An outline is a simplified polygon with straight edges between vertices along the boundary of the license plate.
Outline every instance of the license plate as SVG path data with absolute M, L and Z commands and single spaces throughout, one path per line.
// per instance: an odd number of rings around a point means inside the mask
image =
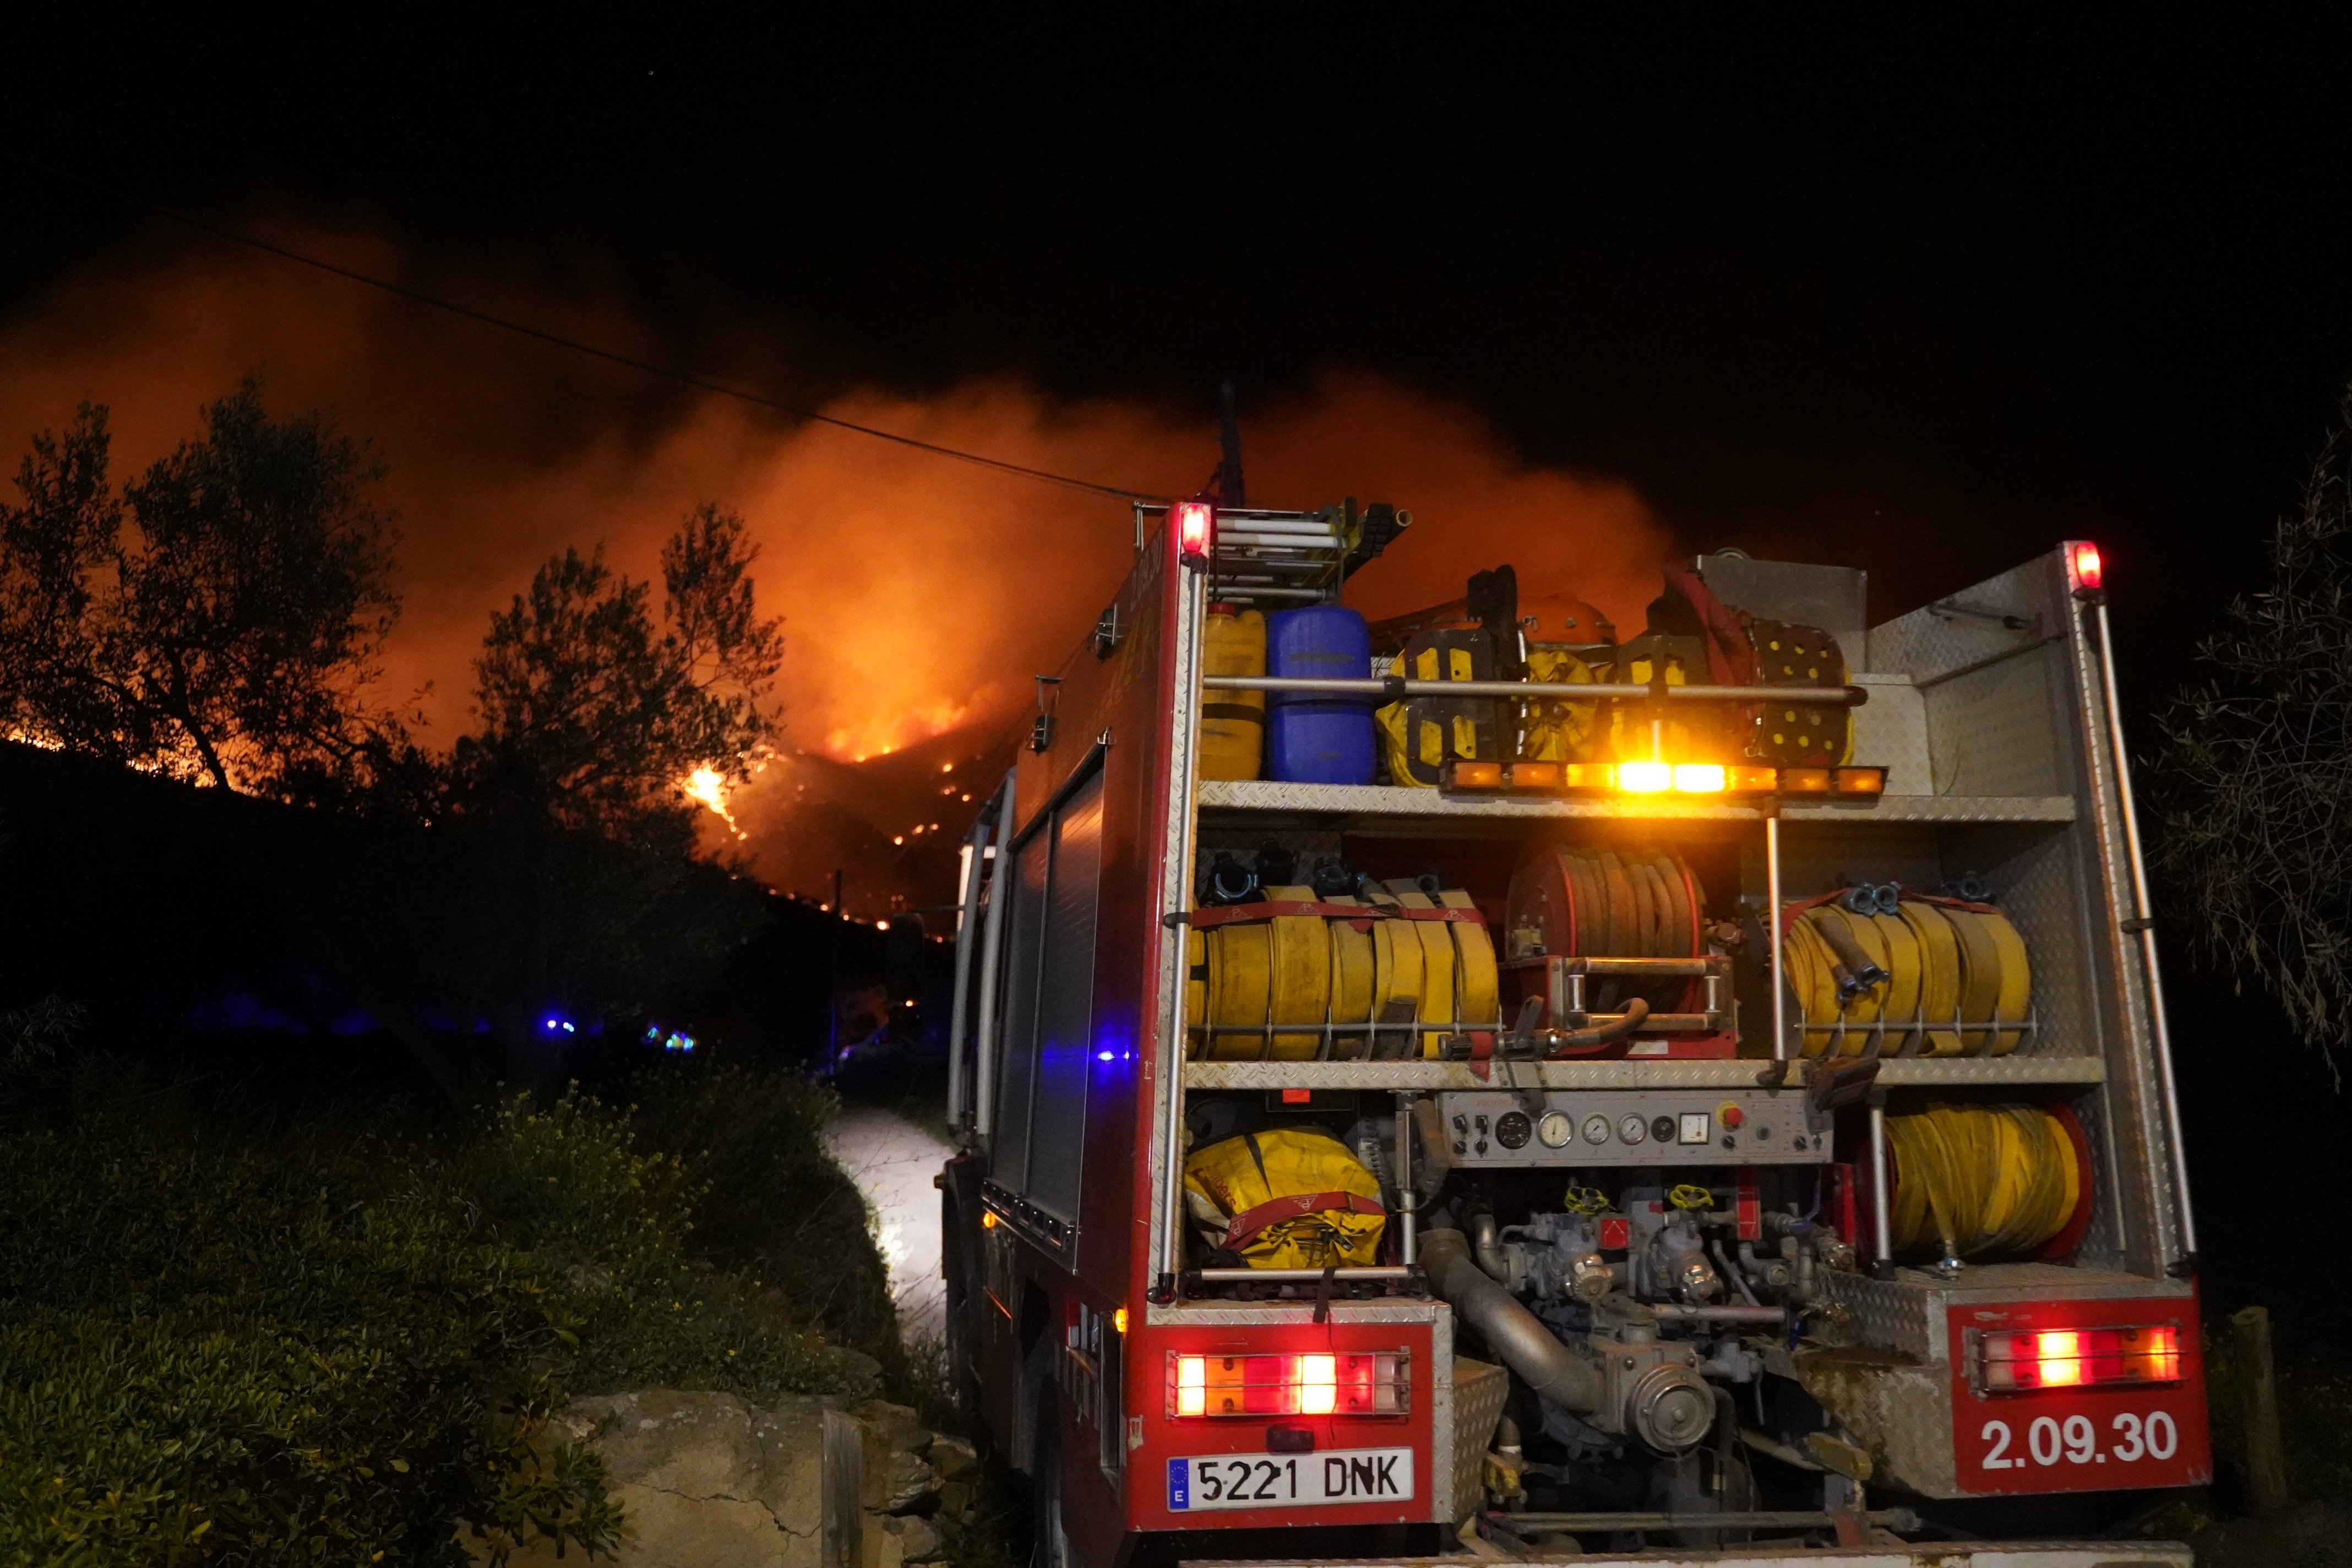
M 1170 1459 L 1168 1463 L 1168 1508 L 1172 1511 L 1406 1501 L 1413 1497 L 1413 1449 L 1399 1447 L 1322 1452 L 1299 1455 L 1239 1454 Z

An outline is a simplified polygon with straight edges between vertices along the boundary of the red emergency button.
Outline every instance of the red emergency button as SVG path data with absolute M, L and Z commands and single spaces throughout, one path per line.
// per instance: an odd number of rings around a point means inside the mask
M 1738 1104 L 1727 1102 L 1719 1108 L 1717 1114 L 1718 1121 L 1726 1130 L 1736 1130 L 1741 1126 L 1745 1119 L 1743 1110 Z

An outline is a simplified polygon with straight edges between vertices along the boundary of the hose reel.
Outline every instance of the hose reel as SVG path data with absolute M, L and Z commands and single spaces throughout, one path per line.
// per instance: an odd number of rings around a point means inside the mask
M 2078 1121 L 2066 1107 L 1940 1105 L 1885 1118 L 1891 1163 L 1893 1240 L 1899 1252 L 1963 1259 L 1990 1255 L 2061 1256 L 2071 1252 L 2087 1223 L 2094 1190 L 2087 1140 Z

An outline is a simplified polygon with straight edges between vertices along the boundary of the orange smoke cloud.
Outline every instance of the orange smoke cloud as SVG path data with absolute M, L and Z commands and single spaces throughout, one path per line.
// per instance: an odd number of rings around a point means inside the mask
M 404 614 L 386 656 L 383 689 L 397 700 L 430 682 L 427 739 L 446 745 L 465 724 L 471 661 L 489 616 L 551 551 L 601 541 L 622 571 L 652 576 L 659 543 L 685 510 L 709 498 L 742 512 L 762 551 L 756 575 L 762 606 L 786 616 L 786 748 L 835 763 L 871 760 L 962 731 L 969 756 L 1027 707 L 1033 673 L 1055 668 L 1109 598 L 1130 562 L 1131 524 L 1125 502 L 1005 476 L 824 426 L 791 426 L 756 406 L 677 390 L 264 258 L 205 251 L 78 277 L 0 331 L 0 437 L 17 453 L 28 430 L 63 425 L 84 395 L 114 405 L 119 474 L 128 475 L 194 430 L 194 408 L 258 366 L 276 407 L 331 406 L 351 431 L 373 436 L 393 467 L 385 498 L 401 512 Z M 1254 504 L 1313 508 L 1349 494 L 1412 507 L 1417 524 L 1349 588 L 1349 601 L 1377 617 L 1460 595 L 1469 572 L 1510 561 L 1528 596 L 1573 593 L 1636 627 L 1669 538 L 1624 483 L 1526 466 L 1477 413 L 1369 374 L 1330 374 L 1305 393 L 1245 409 L 1245 465 Z M 1214 432 L 1125 401 L 1056 402 L 1013 380 L 987 380 L 918 400 L 864 392 L 833 399 L 826 412 L 943 445 L 1148 491 L 1189 493 L 1215 465 Z M 914 816 L 840 793 L 830 767 L 776 767 L 725 802 L 752 830 L 764 870 L 780 830 L 814 802 L 811 779 L 887 840 L 909 836 Z M 659 358 L 624 313 L 600 300 L 526 296 L 492 277 L 441 285 L 579 336 Z M 289 233 L 283 237 L 375 271 L 399 273 L 400 258 L 366 238 Z

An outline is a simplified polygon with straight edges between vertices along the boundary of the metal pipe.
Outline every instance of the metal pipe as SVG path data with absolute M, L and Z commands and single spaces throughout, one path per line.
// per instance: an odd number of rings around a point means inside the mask
M 1283 677 L 1213 676 L 1202 681 L 1208 689 L 1320 693 L 1393 700 L 1398 695 L 1516 698 L 1554 698 L 1584 701 L 1607 700 L 1644 700 L 1663 696 L 1675 701 L 1728 701 L 1850 707 L 1861 706 L 1868 700 L 1867 689 L 1858 687 L 1824 688 L 1732 685 L 1691 685 L 1659 687 L 1629 683 L 1571 684 L 1486 680 L 1444 681 L 1441 680 Z M 1242 591 L 1266 593 L 1306 592 L 1266 588 Z
M 1162 1044 L 1160 1091 L 1165 1107 L 1162 1127 L 1165 1157 L 1160 1204 L 1163 1227 L 1160 1274 L 1171 1289 L 1183 1268 L 1184 1062 L 1189 1045 L 1184 930 L 1170 928 L 1165 935 L 1173 951 L 1163 948 L 1162 973 L 1170 978 L 1168 1025 Z M 1195 807 L 1194 732 L 1200 703 L 1202 631 L 1207 602 L 1206 574 L 1192 569 L 1185 573 L 1179 615 L 1178 704 L 1171 734 L 1169 800 L 1176 819 L 1169 851 L 1182 905 L 1190 907 Z
M 1485 1272 L 1499 1282 L 1507 1284 L 1509 1271 L 1507 1262 L 1498 1245 L 1496 1220 L 1491 1213 L 1480 1212 L 1471 1215 L 1469 1234 L 1474 1258 Z
M 1892 1197 L 1890 1189 L 1885 1102 L 1883 1093 L 1874 1096 L 1870 1106 L 1869 1127 L 1869 1153 L 1873 1178 L 1874 1209 L 1873 1221 L 1875 1260 L 1891 1266 L 1894 1258 L 1891 1230 Z
M 1406 1092 L 1397 1094 L 1397 1126 L 1395 1163 L 1401 1262 L 1409 1268 L 1417 1264 L 1417 1191 L 1414 1185 L 1412 1150 L 1417 1132 L 1414 1123 L 1414 1107 L 1420 1098 L 1416 1094 Z
M 994 1069 L 1000 984 L 1000 958 L 1005 916 L 1014 871 L 1010 847 L 1014 819 L 1016 770 L 1009 770 L 1001 787 L 1002 803 L 998 813 L 996 871 L 991 880 L 982 960 L 982 974 L 974 1059 L 975 1087 L 974 1133 L 983 1141 L 992 1134 L 997 1074 Z
M 982 935 L 978 927 L 979 898 L 986 859 L 989 828 L 985 822 L 976 823 L 965 842 L 962 886 L 956 936 L 957 950 L 950 1042 L 947 1121 L 951 1132 L 964 1127 L 964 1048 L 966 1044 L 971 968 Z
M 1204 1282 L 1227 1283 L 1252 1281 L 1294 1283 L 1318 1281 L 1325 1277 L 1326 1270 L 1310 1268 L 1297 1269 L 1255 1268 L 1244 1267 L 1205 1268 L 1196 1272 Z M 1402 1280 L 1410 1276 L 1411 1268 L 1402 1265 L 1336 1268 L 1329 1271 L 1334 1280 Z
M 1269 1036 L 1292 1034 L 1338 1036 L 1381 1034 L 1461 1033 L 1466 1030 L 1507 1030 L 1507 1023 L 1500 1020 L 1449 1026 L 1431 1021 L 1335 1023 L 1258 1023 L 1223 1025 L 1192 1024 L 1187 1028 L 1192 1036 Z M 1589 1028 L 1623 1026 L 1628 1031 L 1640 1025 L 1663 1032 L 1691 1032 L 1720 1026 L 1722 1013 L 1661 1014 L 1647 1013 L 1585 1014 Z M 1982 1033 L 2004 1032 L 2026 1026 L 2021 1025 L 1968 1025 L 1969 1031 Z M 1858 1033 L 1880 1030 L 1877 1025 L 1853 1025 L 1852 1031 Z M 1914 1026 L 1898 1021 L 1894 1028 Z
M 1919 1529 L 1919 1515 L 1905 1508 L 1836 1514 L 1826 1510 L 1739 1510 L 1677 1513 L 1640 1511 L 1553 1513 L 1504 1513 L 1493 1517 L 1503 1528 L 1515 1533 L 1534 1533 L 1752 1530 L 1827 1528 L 1842 1519 L 1853 1519 L 1897 1531 Z
M 1434 1229 L 1423 1240 L 1425 1264 L 1433 1289 L 1450 1302 L 1463 1320 L 1478 1330 L 1491 1349 L 1538 1394 L 1586 1415 L 1600 1411 L 1605 1397 L 1603 1375 L 1591 1362 L 1575 1353 L 1475 1262 L 1463 1233 L 1451 1229 Z
M 1776 811 L 1768 811 L 1764 818 L 1767 868 L 1767 925 L 1772 1026 L 1772 1057 L 1776 1062 L 1786 1062 L 1790 1055 L 1787 1026 L 1786 987 L 1783 962 L 1784 937 L 1781 915 L 1782 885 L 1779 816 Z
M 2139 834 L 2129 763 L 2119 706 L 2107 608 L 2103 594 L 2093 600 L 2097 624 L 2100 664 L 2115 774 L 2121 803 L 2134 903 L 2133 923 L 2137 929 L 2148 996 L 2157 1068 L 2168 1137 L 2182 1253 L 2187 1259 L 2196 1257 L 2198 1247 L 2182 1120 L 2175 1083 L 2161 972 Z
M 1221 599 L 1236 602 L 1257 598 L 1281 598 L 1306 601 L 1328 601 L 1330 596 L 1326 590 L 1319 588 L 1290 587 L 1225 583 L 1219 584 Z M 1229 678 L 1212 678 L 1213 684 Z
M 1786 1323 L 1788 1315 L 1786 1308 L 1766 1305 L 1724 1305 L 1693 1306 L 1675 1303 L 1653 1303 L 1649 1308 L 1661 1319 L 1704 1322 L 1772 1324 Z
M 1743 1270 L 1735 1267 L 1722 1242 L 1717 1239 L 1708 1243 L 1708 1250 L 1721 1271 L 1722 1277 L 1730 1281 L 1748 1306 L 1757 1308 L 1760 1304 Z

